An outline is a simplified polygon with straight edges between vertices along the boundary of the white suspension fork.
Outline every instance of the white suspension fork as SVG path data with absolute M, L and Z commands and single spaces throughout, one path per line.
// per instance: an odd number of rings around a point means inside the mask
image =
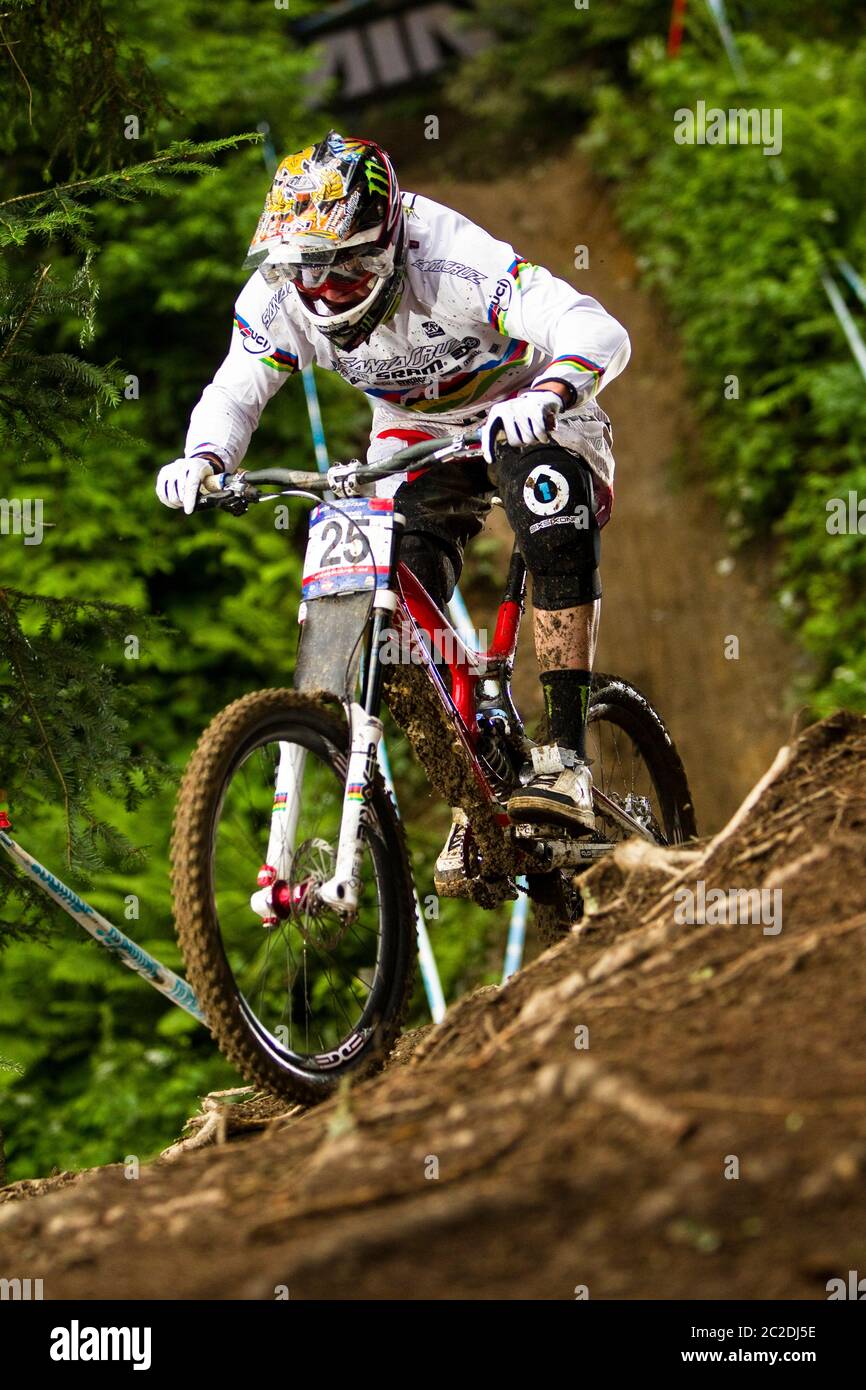
M 274 795 L 266 862 L 261 871 L 262 877 L 270 879 L 250 898 L 250 906 L 267 924 L 274 921 L 271 895 L 273 882 L 287 879 L 290 874 L 300 813 L 304 771 L 307 751 L 302 745 L 280 741 L 280 754 L 275 776 Z
M 307 750 L 301 745 L 280 741 L 280 757 L 276 772 L 274 799 L 268 848 L 268 863 L 276 867 L 279 879 L 289 877 L 301 807 L 303 779 Z
M 377 756 L 383 730 L 382 721 L 366 712 L 360 704 L 353 702 L 350 707 L 351 743 L 347 771 L 340 833 L 334 875 L 318 888 L 318 897 L 329 906 L 342 913 L 349 914 L 357 908 L 361 887 L 360 868 L 364 845 L 361 833 L 364 810 L 371 795 L 377 767 Z

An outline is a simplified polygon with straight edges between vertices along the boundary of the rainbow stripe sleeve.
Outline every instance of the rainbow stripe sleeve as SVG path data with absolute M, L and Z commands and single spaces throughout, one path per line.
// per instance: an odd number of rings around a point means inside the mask
M 271 353 L 260 358 L 261 362 L 277 371 L 292 373 L 298 371 L 298 356 L 284 349 L 274 348 Z
M 563 354 L 552 359 L 538 376 L 535 384 L 545 378 L 556 377 L 563 368 L 580 374 L 580 379 L 573 381 L 581 400 L 591 399 L 600 388 L 605 369 L 588 358 L 577 354 Z M 586 389 L 586 375 L 591 377 L 590 390 Z
M 242 338 L 246 339 L 249 346 L 247 350 L 263 364 L 279 372 L 293 373 L 298 370 L 299 363 L 298 356 L 290 351 L 272 346 L 264 333 L 257 332 L 249 322 L 236 311 L 234 315 L 233 325 Z

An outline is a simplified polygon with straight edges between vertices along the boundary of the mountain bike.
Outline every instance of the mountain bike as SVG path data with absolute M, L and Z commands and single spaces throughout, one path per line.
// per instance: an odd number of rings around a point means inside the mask
M 559 828 L 510 824 L 504 807 L 511 792 L 532 775 L 531 742 L 510 693 L 527 569 L 515 542 L 492 641 L 484 651 L 466 644 L 399 556 L 403 521 L 392 498 L 373 496 L 375 481 L 406 468 L 451 468 L 479 455 L 478 434 L 418 442 L 383 462 L 334 464 L 326 474 L 277 468 L 212 477 L 202 506 L 242 514 L 252 506 L 297 496 L 312 501 L 298 615 L 301 633 L 292 688 L 256 690 L 216 715 L 193 752 L 179 791 L 172 841 L 172 889 L 178 934 L 190 981 L 218 1045 L 247 1079 L 302 1104 L 324 1098 L 346 1073 L 362 1074 L 380 1064 L 397 1039 L 412 991 L 416 951 L 413 881 L 404 829 L 378 768 L 384 704 L 403 731 L 437 795 L 467 814 L 472 854 L 462 894 L 489 908 L 515 896 L 519 879 L 532 901 L 545 940 L 568 930 L 579 911 L 579 875 L 626 837 L 637 837 L 657 845 L 681 843 L 697 833 L 684 766 L 659 715 L 643 695 L 617 676 L 594 676 L 587 743 L 594 770 L 597 833 L 575 839 Z

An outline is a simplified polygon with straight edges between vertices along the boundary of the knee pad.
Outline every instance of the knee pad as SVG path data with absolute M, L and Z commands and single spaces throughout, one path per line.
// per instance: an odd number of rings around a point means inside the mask
M 406 520 L 401 542 L 399 558 L 423 585 L 439 607 L 443 608 L 452 595 L 462 568 L 463 543 L 481 528 L 481 521 L 474 516 L 468 499 L 466 514 L 454 515 L 455 499 L 434 475 L 422 475 L 411 482 L 403 482 L 394 494 L 395 508 Z
M 585 460 L 553 444 L 517 451 L 504 447 L 496 452 L 500 495 L 533 584 L 533 602 L 537 608 L 555 610 L 588 603 L 602 595 L 599 571 L 600 535 L 596 514 L 592 472 Z

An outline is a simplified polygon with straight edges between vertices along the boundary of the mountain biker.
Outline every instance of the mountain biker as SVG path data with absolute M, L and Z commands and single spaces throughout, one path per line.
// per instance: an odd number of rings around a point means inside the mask
M 406 522 L 400 556 L 442 608 L 459 580 L 465 544 L 481 530 L 494 488 L 501 498 L 533 582 L 534 634 L 550 742 L 533 750 L 533 777 L 507 803 L 510 819 L 564 826 L 577 836 L 593 830 L 592 781 L 584 743 L 600 605 L 599 532 L 611 513 L 613 464 L 611 424 L 593 397 L 625 367 L 631 351 L 626 331 L 597 301 L 523 258 L 456 211 L 417 194 L 401 193 L 390 158 L 377 144 L 331 132 L 320 142 L 280 162 L 244 265 L 255 268 L 236 303 L 231 349 L 191 414 L 184 457 L 160 469 L 155 490 L 162 503 L 192 513 L 204 477 L 240 466 L 264 406 L 288 378 L 312 363 L 336 372 L 367 395 L 373 410 L 368 460 L 377 461 L 422 439 L 451 436 L 483 423 L 483 458 L 446 470 L 397 473 L 376 486 L 379 493 L 395 495 Z M 435 871 L 436 891 L 457 893 L 470 867 L 466 817 L 458 808 Z

